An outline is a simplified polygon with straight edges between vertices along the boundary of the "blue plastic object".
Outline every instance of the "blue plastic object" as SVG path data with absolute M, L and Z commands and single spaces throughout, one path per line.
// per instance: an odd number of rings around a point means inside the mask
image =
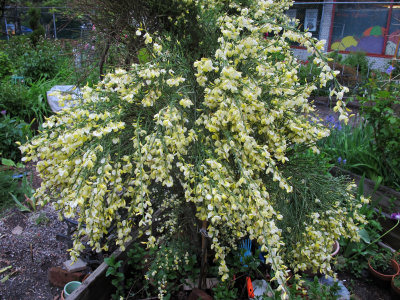
M 252 255 L 251 251 L 252 243 L 250 239 L 246 239 L 242 241 L 239 247 L 241 249 L 245 249 L 245 251 L 244 255 L 240 257 L 240 260 L 243 265 L 244 262 L 244 258 Z M 245 265 L 243 266 L 247 267 L 247 265 Z

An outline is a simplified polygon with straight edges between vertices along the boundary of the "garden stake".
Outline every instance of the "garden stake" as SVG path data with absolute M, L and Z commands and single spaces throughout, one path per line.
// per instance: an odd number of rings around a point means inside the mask
M 199 279 L 199 285 L 198 283 L 199 289 L 202 289 L 203 286 L 205 286 L 205 269 L 206 265 L 207 249 L 207 242 L 206 237 L 204 233 L 202 233 L 202 249 L 201 253 L 202 257 L 201 262 L 201 267 Z M 201 231 L 204 232 L 206 232 L 207 226 L 207 221 L 203 220 L 205 221 L 202 221 L 202 227 Z

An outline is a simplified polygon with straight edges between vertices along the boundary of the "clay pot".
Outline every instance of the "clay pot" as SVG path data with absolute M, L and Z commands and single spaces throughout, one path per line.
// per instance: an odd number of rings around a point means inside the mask
M 393 276 L 391 282 L 391 286 L 393 291 L 396 295 L 400 296 L 400 288 L 396 286 L 395 287 L 394 281 L 395 283 L 395 278 L 399 278 L 400 276 L 398 273 L 397 275 Z
M 335 241 L 331 255 L 332 257 L 338 254 L 339 250 L 340 250 L 340 246 L 338 241 Z
M 390 260 L 390 263 L 392 267 L 395 272 L 396 273 L 391 275 L 387 274 L 383 274 L 374 269 L 373 268 L 370 263 L 371 257 L 368 261 L 368 264 L 369 270 L 374 277 L 383 281 L 385 281 L 390 282 L 394 276 L 398 275 L 400 270 L 399 271 L 399 266 L 397 262 L 393 259 Z

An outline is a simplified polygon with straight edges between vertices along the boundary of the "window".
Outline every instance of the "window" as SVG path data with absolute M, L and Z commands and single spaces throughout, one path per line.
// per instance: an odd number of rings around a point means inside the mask
M 400 40 L 400 5 L 393 5 L 392 7 L 391 18 L 390 22 L 389 29 L 385 51 L 385 54 L 393 56 L 395 54 L 396 46 L 398 49 L 398 45 Z M 398 55 L 399 53 L 400 51 L 398 51 Z
M 366 0 L 352 2 L 364 2 L 359 4 L 346 4 L 347 1 L 337 1 L 335 9 L 331 41 L 331 50 L 352 51 L 362 51 L 373 54 L 385 54 L 385 45 L 387 32 L 387 28 L 390 6 L 386 3 L 389 1 L 368 1 L 375 3 L 368 4 Z M 376 2 L 384 2 L 381 4 L 376 4 Z
M 302 4 L 297 4 L 295 3 L 293 7 L 286 12 L 289 17 L 298 19 L 300 21 L 299 25 L 299 29 L 303 31 L 307 29 L 312 35 L 312 36 L 317 38 L 319 37 L 320 25 L 322 13 L 322 5 L 313 3 L 311 2 L 320 2 L 318 1 L 301 1 Z M 310 2 L 310 4 L 306 4 L 305 2 Z

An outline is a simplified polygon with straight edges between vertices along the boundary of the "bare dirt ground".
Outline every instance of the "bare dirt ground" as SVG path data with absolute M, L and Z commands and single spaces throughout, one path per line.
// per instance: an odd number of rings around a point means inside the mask
M 37 212 L 28 213 L 22 213 L 16 208 L 10 209 L 5 217 L 0 222 L 0 269 L 11 266 L 12 267 L 1 275 L 9 275 L 9 279 L 0 285 L 0 299 L 5 300 L 34 299 L 52 299 L 61 293 L 61 289 L 50 286 L 47 277 L 48 269 L 53 266 L 61 266 L 63 261 L 68 259 L 67 247 L 65 243 L 56 240 L 56 233 L 66 233 L 66 229 L 63 223 L 58 220 L 56 212 L 48 205 Z

